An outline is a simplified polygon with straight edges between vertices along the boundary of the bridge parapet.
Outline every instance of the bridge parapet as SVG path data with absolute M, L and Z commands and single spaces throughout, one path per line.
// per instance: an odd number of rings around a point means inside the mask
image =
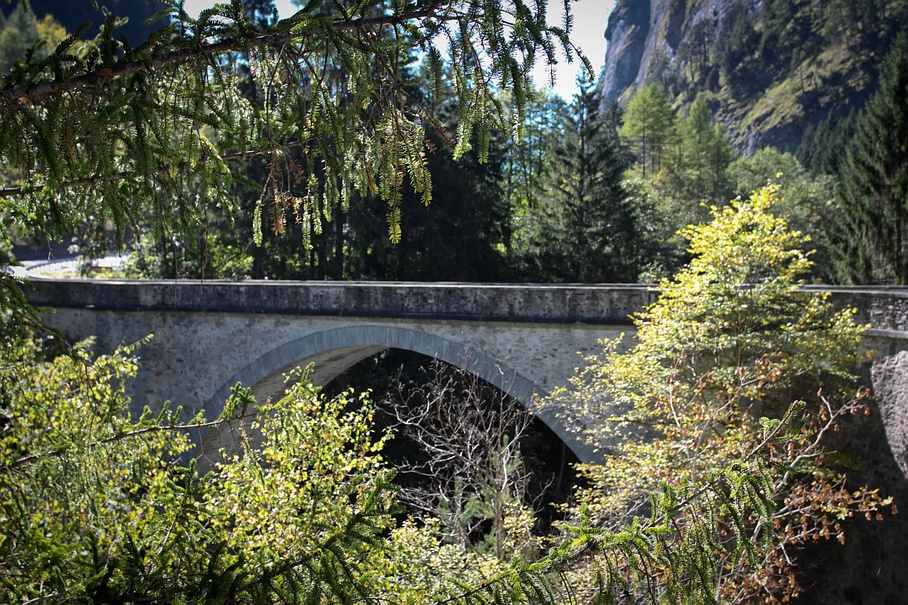
M 390 282 L 350 282 L 254 280 L 238 282 L 219 281 L 84 280 L 74 279 L 34 279 L 27 297 L 33 305 L 115 311 L 179 311 L 363 317 L 447 319 L 487 321 L 610 324 L 628 324 L 630 315 L 654 300 L 656 295 L 650 286 L 634 284 L 560 285 Z
M 889 338 L 908 338 L 908 287 L 828 286 L 808 286 L 809 291 L 829 292 L 835 305 L 841 308 L 853 308 L 857 310 L 856 319 L 859 323 L 872 325 L 866 336 Z
M 466 283 L 297 281 L 251 280 L 247 281 L 42 279 L 34 277 L 25 294 L 32 305 L 62 308 L 81 308 L 115 311 L 178 311 L 307 315 L 350 317 L 388 317 L 560 323 L 630 324 L 630 315 L 641 310 L 656 299 L 658 292 L 653 286 L 642 284 L 488 284 Z M 824 286 L 807 286 L 808 291 L 828 292 L 837 306 L 857 308 L 857 321 L 871 324 L 873 333 L 882 336 L 908 332 L 908 287 Z

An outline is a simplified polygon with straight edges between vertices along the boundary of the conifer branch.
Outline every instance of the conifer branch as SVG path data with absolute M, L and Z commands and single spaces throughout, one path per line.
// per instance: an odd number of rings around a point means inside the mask
M 139 172 L 132 170 L 126 170 L 102 176 L 86 177 L 61 183 L 57 186 L 67 189 L 74 187 L 94 185 L 106 181 L 119 181 L 134 178 Z M 269 154 L 277 149 L 251 149 L 220 155 L 220 160 L 228 161 L 248 159 Z M 44 188 L 44 183 L 38 183 L 28 187 L 9 185 L 0 187 L 0 199 L 21 195 L 27 191 L 35 191 Z M 152 174 L 165 174 L 175 170 L 182 171 L 190 167 L 192 163 L 187 160 L 175 164 L 162 166 L 151 171 Z M 281 145 L 281 149 L 300 147 L 314 139 L 311 138 L 293 143 Z M 196 161 L 203 164 L 210 158 L 204 157 Z
M 196 48 L 187 48 L 176 50 L 145 60 L 125 60 L 117 64 L 100 66 L 80 75 L 67 80 L 56 80 L 18 85 L 7 85 L 0 89 L 0 98 L 10 102 L 35 101 L 64 91 L 69 92 L 94 89 L 98 83 L 111 79 L 131 75 L 160 67 L 183 64 L 193 60 L 259 47 L 272 46 L 286 48 L 287 43 L 304 38 L 325 35 L 328 27 L 335 31 L 358 30 L 391 25 L 401 25 L 409 21 L 435 17 L 442 2 L 437 0 L 428 6 L 402 15 L 390 15 L 371 17 L 336 19 L 327 26 L 319 26 L 299 32 L 289 31 L 265 32 L 247 36 L 239 36 L 212 43 L 200 45 Z M 456 20 L 456 15 L 440 17 L 441 21 Z M 301 12 L 285 21 L 297 23 Z

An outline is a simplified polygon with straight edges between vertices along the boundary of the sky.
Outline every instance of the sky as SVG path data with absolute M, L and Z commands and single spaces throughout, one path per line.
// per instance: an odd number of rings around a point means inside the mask
M 574 16 L 574 28 L 572 39 L 592 63 L 597 76 L 603 65 L 606 45 L 604 34 L 609 16 L 614 6 L 616 0 L 572 0 L 572 12 Z M 576 90 L 576 77 L 579 73 L 580 65 L 576 60 L 569 65 L 562 57 L 556 68 L 556 85 L 554 91 L 569 101 Z M 563 1 L 557 0 L 549 0 L 548 6 L 550 22 L 555 25 L 561 25 Z M 194 14 L 214 4 L 216 0 L 186 0 L 184 6 L 188 13 Z M 290 17 L 296 10 L 290 0 L 276 0 L 280 18 Z M 548 81 L 545 68 L 540 67 L 533 72 L 537 84 L 544 84 Z
M 572 0 L 572 11 L 574 22 L 571 38 L 591 62 L 595 71 L 595 75 L 598 76 L 604 63 L 606 44 L 604 36 L 609 16 L 615 5 L 615 0 Z M 576 90 L 576 78 L 582 66 L 576 60 L 569 64 L 562 58 L 556 67 L 556 80 L 555 92 L 569 101 Z M 563 17 L 562 2 L 558 0 L 549 0 L 550 23 L 560 25 Z M 545 68 L 539 68 L 534 73 L 534 79 L 544 83 L 547 77 Z M 554 17 L 558 21 L 551 21 Z

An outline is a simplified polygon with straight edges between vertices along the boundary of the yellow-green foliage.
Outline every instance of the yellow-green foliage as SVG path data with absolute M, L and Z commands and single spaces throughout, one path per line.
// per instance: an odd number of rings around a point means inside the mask
M 134 374 L 136 367 L 131 348 L 92 361 L 83 347 L 47 363 L 34 364 L 35 346 L 25 339 L 3 370 L 2 414 L 5 419 L 0 446 L 0 586 L 0 601 L 21 602 L 42 597 L 85 594 L 100 589 L 100 585 L 130 581 L 107 567 L 130 551 L 149 554 L 149 566 L 170 566 L 172 546 L 187 531 L 179 494 L 171 480 L 176 477 L 166 460 L 187 451 L 190 442 L 184 435 L 151 427 L 170 423 L 173 415 L 165 410 L 157 420 L 146 417 L 134 424 L 124 412 L 128 403 L 121 385 L 123 379 Z M 150 568 L 142 570 L 153 576 L 156 571 Z
M 383 441 L 373 442 L 371 408 L 366 400 L 346 394 L 326 400 L 303 378 L 280 401 L 259 406 L 257 416 L 243 416 L 255 405 L 249 390 L 236 386 L 220 421 L 204 424 L 200 417 L 180 426 L 178 411 L 131 420 L 122 384 L 137 370 L 132 347 L 93 360 L 84 346 L 44 363 L 31 339 L 19 339 L 6 347 L 0 411 L 0 601 L 63 603 L 210 603 L 214 602 L 319 603 L 362 601 L 418 603 L 455 596 L 501 571 L 493 558 L 466 554 L 439 544 L 434 527 L 396 526 L 393 492 L 388 485 L 391 473 L 379 457 Z M 192 447 L 186 429 L 229 423 L 244 445 L 255 431 L 262 446 L 245 445 L 203 477 L 177 462 Z
M 854 323 L 852 310 L 835 310 L 824 295 L 800 290 L 811 261 L 803 250 L 806 237 L 789 229 L 785 220 L 772 214 L 774 189 L 765 188 L 714 213 L 712 223 L 685 230 L 694 260 L 671 281 L 660 283 L 660 298 L 636 318 L 636 339 L 630 350 L 619 352 L 620 342 L 608 342 L 603 356 L 590 357 L 570 389 L 556 395 L 556 400 L 587 427 L 587 437 L 605 456 L 602 464 L 581 467 L 590 485 L 578 493 L 581 508 L 575 512 L 594 526 L 621 530 L 602 534 L 588 569 L 602 580 L 600 590 L 613 595 L 627 591 L 646 602 L 690 603 L 732 600 L 748 597 L 775 599 L 796 596 L 799 590 L 783 546 L 841 534 L 840 520 L 857 511 L 874 510 L 885 502 L 874 493 L 846 491 L 843 478 L 822 467 L 817 457 L 826 449 L 822 437 L 846 415 L 865 410 L 853 377 L 862 327 Z M 806 499 L 813 506 L 795 506 Z
M 235 552 L 255 553 L 261 565 L 267 565 L 277 551 L 284 558 L 303 561 L 325 545 L 340 540 L 353 524 L 365 521 L 378 533 L 389 529 L 392 520 L 386 514 L 392 507 L 390 494 L 382 490 L 389 473 L 378 456 L 382 443 L 371 443 L 371 411 L 363 399 L 354 402 L 348 392 L 326 402 L 307 381 L 294 385 L 285 398 L 265 408 L 248 430 L 261 430 L 264 440 L 259 449 L 249 446 L 218 467 L 203 493 L 203 515 L 216 531 L 218 539 Z

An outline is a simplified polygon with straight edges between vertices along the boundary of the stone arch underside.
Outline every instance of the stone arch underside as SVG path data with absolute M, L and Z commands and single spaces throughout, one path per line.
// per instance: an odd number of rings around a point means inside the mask
M 310 378 L 316 385 L 324 385 L 360 361 L 385 349 L 394 348 L 412 351 L 437 359 L 474 374 L 513 397 L 528 409 L 537 396 L 544 396 L 546 392 L 530 379 L 476 348 L 428 332 L 390 326 L 367 325 L 335 328 L 306 335 L 276 347 L 260 357 L 235 374 L 209 399 L 204 408 L 206 418 L 216 418 L 220 413 L 233 385 L 239 382 L 252 388 L 258 400 L 283 394 L 284 387 L 284 375 L 295 368 L 313 363 L 314 367 Z M 572 451 L 583 462 L 594 461 L 594 456 L 589 447 L 568 430 L 552 411 L 542 410 L 536 414 Z M 211 449 L 204 447 L 207 439 L 202 438 L 203 449 Z

